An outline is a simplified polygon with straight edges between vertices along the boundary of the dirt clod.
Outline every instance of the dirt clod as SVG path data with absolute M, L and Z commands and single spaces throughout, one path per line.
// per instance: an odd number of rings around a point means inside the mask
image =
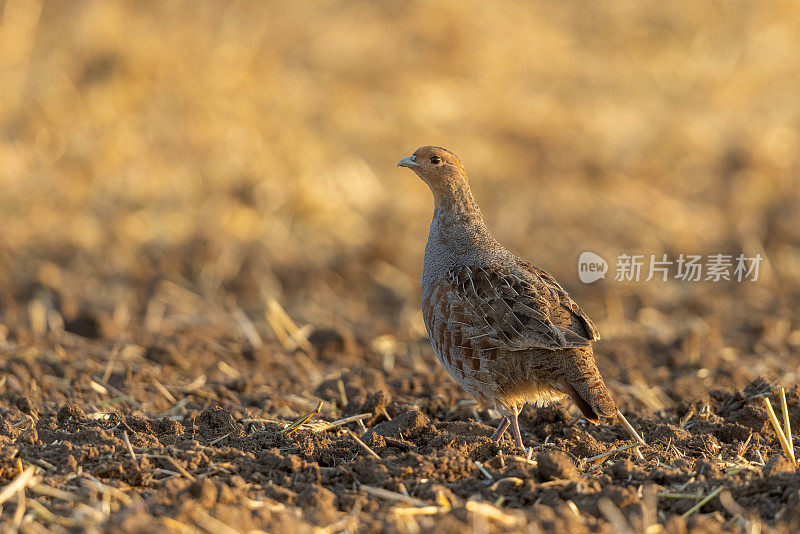
M 767 476 L 785 473 L 795 473 L 797 469 L 784 455 L 776 454 L 768 460 L 764 468 L 764 474 Z
M 62 424 L 66 423 L 70 420 L 74 422 L 83 422 L 86 418 L 86 414 L 77 404 L 71 403 L 65 403 L 57 414 L 57 421 Z
M 378 424 L 372 428 L 370 432 L 386 437 L 393 438 L 402 437 L 409 438 L 413 438 L 425 431 L 430 429 L 430 419 L 423 413 L 419 411 L 409 411 L 390 420 Z
M 537 455 L 536 458 L 538 465 L 538 473 L 540 478 L 544 481 L 560 479 L 569 480 L 577 480 L 581 478 L 581 474 L 567 454 L 561 451 L 547 451 Z

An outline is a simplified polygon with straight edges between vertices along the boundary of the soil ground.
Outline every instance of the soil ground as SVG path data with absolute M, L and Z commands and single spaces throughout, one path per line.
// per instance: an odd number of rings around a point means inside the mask
M 619 424 L 591 425 L 567 406 L 527 407 L 519 420 L 529 455 L 518 455 L 507 435 L 499 445 L 488 440 L 499 414 L 468 399 L 439 368 L 424 338 L 407 345 L 385 336 L 366 343 L 351 332 L 332 329 L 310 330 L 306 347 L 290 350 L 276 341 L 253 346 L 234 321 L 222 326 L 196 324 L 198 315 L 182 315 L 167 299 L 159 334 L 134 329 L 125 343 L 107 340 L 102 319 L 88 314 L 72 318 L 62 330 L 37 337 L 25 328 L 5 328 L 0 417 L 0 482 L 9 484 L 31 465 L 39 482 L 29 490 L 23 529 L 34 533 L 42 525 L 59 530 L 103 528 L 108 531 L 261 530 L 270 532 L 337 531 L 554 531 L 563 532 L 641 530 L 658 523 L 669 532 L 793 530 L 800 519 L 800 476 L 785 458 L 768 420 L 762 398 L 769 398 L 780 415 L 777 390 L 761 379 L 749 381 L 730 376 L 731 386 L 705 393 L 701 369 L 681 371 L 679 366 L 655 366 L 659 387 L 638 389 L 619 381 L 639 365 L 639 349 L 674 359 L 676 348 L 627 340 L 604 344 L 600 363 L 627 416 L 648 443 L 640 459 L 630 447 L 597 460 L 590 458 L 632 443 Z M 800 389 L 796 386 L 786 393 L 792 428 L 800 428 Z M 285 431 L 290 422 L 313 411 L 321 400 L 321 411 L 294 431 Z M 3 516 L 8 525 L 20 504 L 13 498 L 4 503 Z M 323 424 L 350 416 L 362 417 L 329 429 Z M 172 290 L 159 296 L 187 299 L 191 294 Z M 696 510 L 699 500 L 721 488 L 721 492 Z

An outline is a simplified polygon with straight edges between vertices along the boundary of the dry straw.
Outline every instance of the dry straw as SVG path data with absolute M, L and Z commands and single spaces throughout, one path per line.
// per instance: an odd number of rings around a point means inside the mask
M 620 410 L 618 408 L 617 413 L 617 417 L 620 422 L 625 429 L 633 439 L 641 445 L 646 446 L 645 442 L 640 436 L 637 432 L 627 420 Z M 644 460 L 644 458 L 641 452 L 638 447 L 635 447 L 634 450 L 636 454 L 639 459 Z
M 363 441 L 354 433 L 350 430 L 346 429 L 347 434 L 362 448 L 371 456 L 379 460 L 381 459 L 380 456 Z
M 683 514 L 682 513 L 682 518 L 686 518 L 696 512 L 704 505 L 710 501 L 720 493 L 724 488 L 724 486 L 719 486 L 713 491 L 708 495 L 701 500 Z
M 279 432 L 289 435 L 296 431 L 304 424 L 308 421 L 315 415 L 319 414 L 322 409 L 323 405 L 323 401 L 319 401 L 319 402 L 315 409 L 309 413 L 302 417 L 296 420 L 288 426 Z
M 786 438 L 787 439 L 792 460 L 796 458 L 795 456 L 790 422 L 788 409 L 786 399 L 784 387 L 780 387 L 780 392 L 781 408 L 783 417 L 784 425 L 784 430 Z
M 788 409 L 786 403 L 784 389 L 780 388 L 781 406 L 784 423 L 783 430 L 778 419 L 767 396 L 762 397 L 770 421 L 774 429 L 786 457 L 791 461 L 792 465 L 797 465 L 794 453 L 793 441 L 789 422 Z

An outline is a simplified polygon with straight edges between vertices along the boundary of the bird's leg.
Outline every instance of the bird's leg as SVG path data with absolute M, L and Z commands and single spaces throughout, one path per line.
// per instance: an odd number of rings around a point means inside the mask
M 518 412 L 519 411 L 515 410 L 511 419 L 511 426 L 512 434 L 516 445 L 522 452 L 527 451 L 522 441 L 521 434 L 518 423 Z
M 490 438 L 493 441 L 499 441 L 504 433 L 508 427 L 510 423 L 508 418 L 504 418 L 500 424 Z

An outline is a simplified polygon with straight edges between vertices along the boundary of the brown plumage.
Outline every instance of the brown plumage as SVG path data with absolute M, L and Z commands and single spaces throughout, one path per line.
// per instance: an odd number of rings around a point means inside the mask
M 602 417 L 613 417 L 619 412 L 594 362 L 591 342 L 599 339 L 599 333 L 590 319 L 550 275 L 507 251 L 489 233 L 470 191 L 464 167 L 453 153 L 441 147 L 421 147 L 411 156 L 402 159 L 397 165 L 411 168 L 429 186 L 434 196 L 435 207 L 425 254 L 422 289 L 423 317 L 434 351 L 444 368 L 465 390 L 480 401 L 496 405 L 505 418 L 492 437 L 498 440 L 510 423 L 516 445 L 524 450 L 517 420 L 518 413 L 526 402 L 544 403 L 570 396 L 587 419 L 597 422 Z

